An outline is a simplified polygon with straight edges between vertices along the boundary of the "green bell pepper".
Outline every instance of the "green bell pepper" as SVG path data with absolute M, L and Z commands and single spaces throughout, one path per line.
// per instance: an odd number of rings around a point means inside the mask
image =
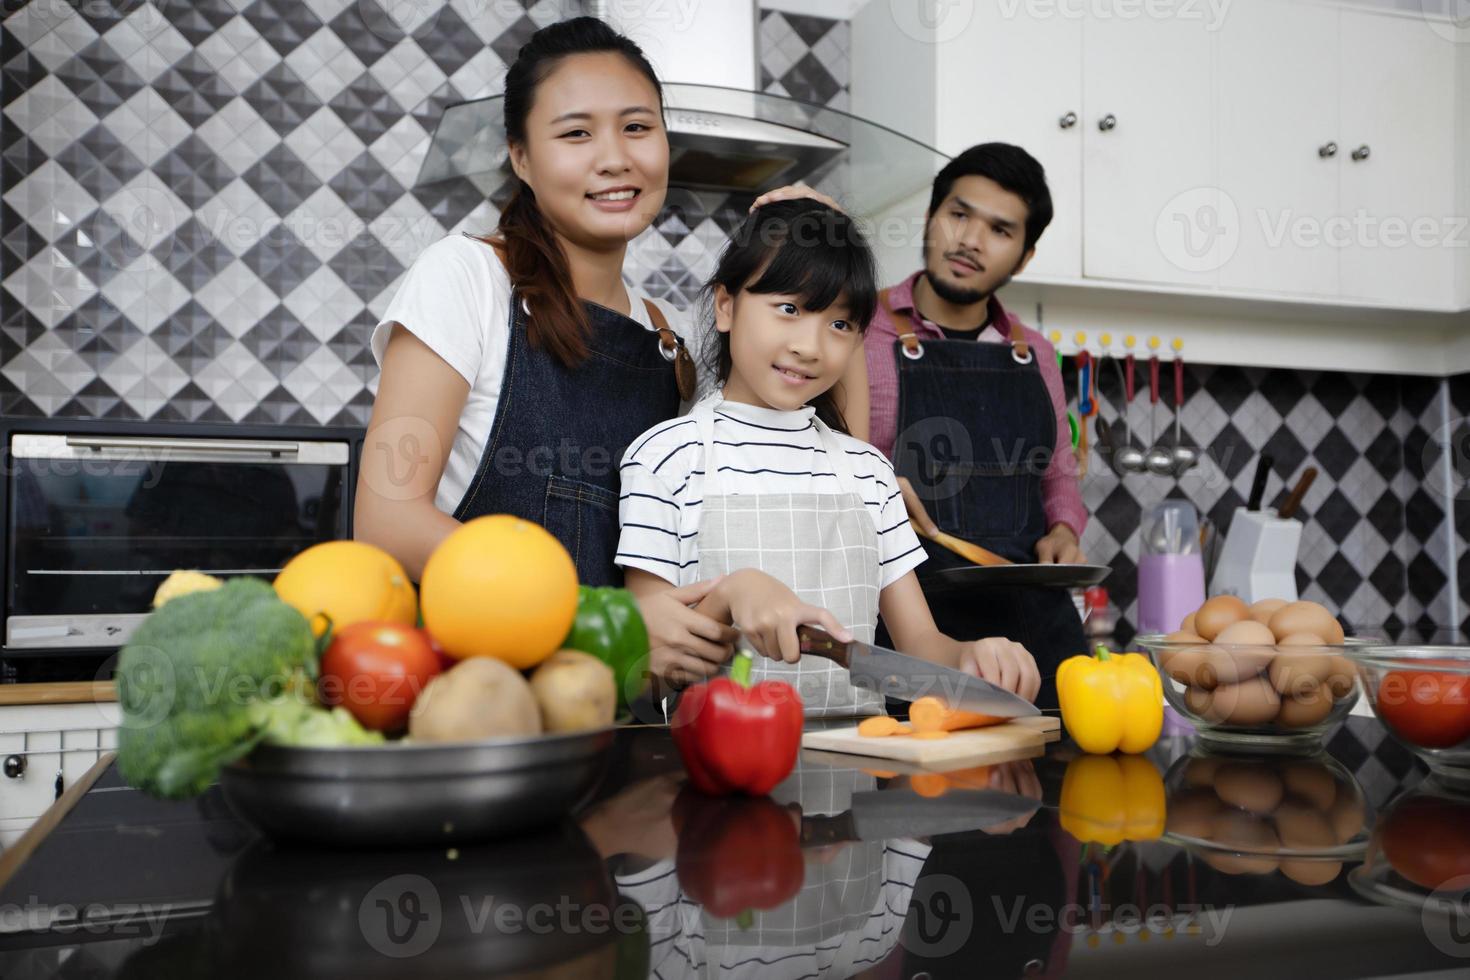
M 635 598 L 628 590 L 618 588 L 581 586 L 579 590 L 579 601 L 572 629 L 562 646 L 591 654 L 612 668 L 618 687 L 619 709 L 624 708 L 647 687 L 648 634 Z

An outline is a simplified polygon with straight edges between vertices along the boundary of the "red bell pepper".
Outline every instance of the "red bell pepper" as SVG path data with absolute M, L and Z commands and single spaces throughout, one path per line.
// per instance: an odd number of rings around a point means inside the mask
M 736 918 L 744 928 L 750 924 L 752 911 L 771 909 L 783 905 L 800 892 L 805 879 L 805 866 L 797 823 L 791 812 L 767 798 L 709 797 L 685 787 L 676 800 L 673 815 L 678 837 L 676 872 L 682 890 L 716 918 Z
M 800 745 L 804 706 L 792 686 L 772 680 L 750 685 L 751 655 L 743 651 L 734 659 L 730 678 L 721 678 L 691 687 L 682 694 L 672 722 L 672 734 L 693 785 L 705 793 L 718 796 L 741 792 L 757 796 L 765 795 L 792 772 Z

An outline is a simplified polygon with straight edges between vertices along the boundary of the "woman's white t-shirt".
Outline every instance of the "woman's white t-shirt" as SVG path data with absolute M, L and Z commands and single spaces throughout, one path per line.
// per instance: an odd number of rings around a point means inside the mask
M 450 515 L 457 508 L 476 472 L 497 412 L 508 354 L 511 286 L 507 272 L 491 245 L 457 233 L 428 246 L 414 262 L 371 337 L 371 351 L 380 368 L 393 323 L 400 323 L 460 374 L 471 387 L 435 498 L 435 507 Z M 658 306 L 702 370 L 702 331 L 691 331 L 683 313 L 659 301 Z M 627 284 L 633 320 L 653 332 L 644 301 L 648 297 L 634 285 Z

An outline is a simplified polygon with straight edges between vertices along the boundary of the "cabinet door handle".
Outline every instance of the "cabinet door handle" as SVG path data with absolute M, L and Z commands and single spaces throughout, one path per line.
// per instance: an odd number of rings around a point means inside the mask
M 1100 131 L 1107 132 L 1113 130 L 1117 125 L 1117 120 L 1116 116 L 1112 114 L 1108 114 L 1101 119 L 1098 124 Z
M 1064 130 L 1069 129 L 1076 125 L 1079 116 L 1074 112 L 1069 112 L 1060 118 L 1059 123 L 1060 128 Z
M 1370 158 L 1370 147 L 1365 144 L 1352 151 L 1351 157 L 1354 162 L 1361 162 Z
M 25 773 L 27 766 L 26 756 L 19 754 L 8 755 L 4 760 L 3 765 L 4 774 L 7 778 L 14 779 L 21 778 Z
M 1319 148 L 1318 152 L 1320 158 L 1329 159 L 1337 155 L 1339 147 L 1335 142 L 1330 141 Z

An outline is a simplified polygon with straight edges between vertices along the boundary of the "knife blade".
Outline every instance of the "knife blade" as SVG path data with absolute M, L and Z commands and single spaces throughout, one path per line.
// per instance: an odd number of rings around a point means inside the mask
M 989 682 L 954 669 L 902 654 L 896 651 L 855 640 L 846 643 L 839 641 L 820 627 L 805 625 L 796 628 L 801 652 L 824 657 L 848 669 L 853 687 L 910 702 L 925 696 L 936 696 L 950 708 L 1001 717 L 1027 717 L 1040 715 L 1040 710 L 1030 702 Z
M 854 841 L 877 841 L 937 836 L 980 830 L 1030 815 L 1040 807 L 1039 800 L 997 790 L 951 790 L 939 797 L 923 797 L 910 789 L 887 789 L 854 793 L 850 810 L 832 816 L 810 815 L 802 817 L 801 846 L 817 846 Z

